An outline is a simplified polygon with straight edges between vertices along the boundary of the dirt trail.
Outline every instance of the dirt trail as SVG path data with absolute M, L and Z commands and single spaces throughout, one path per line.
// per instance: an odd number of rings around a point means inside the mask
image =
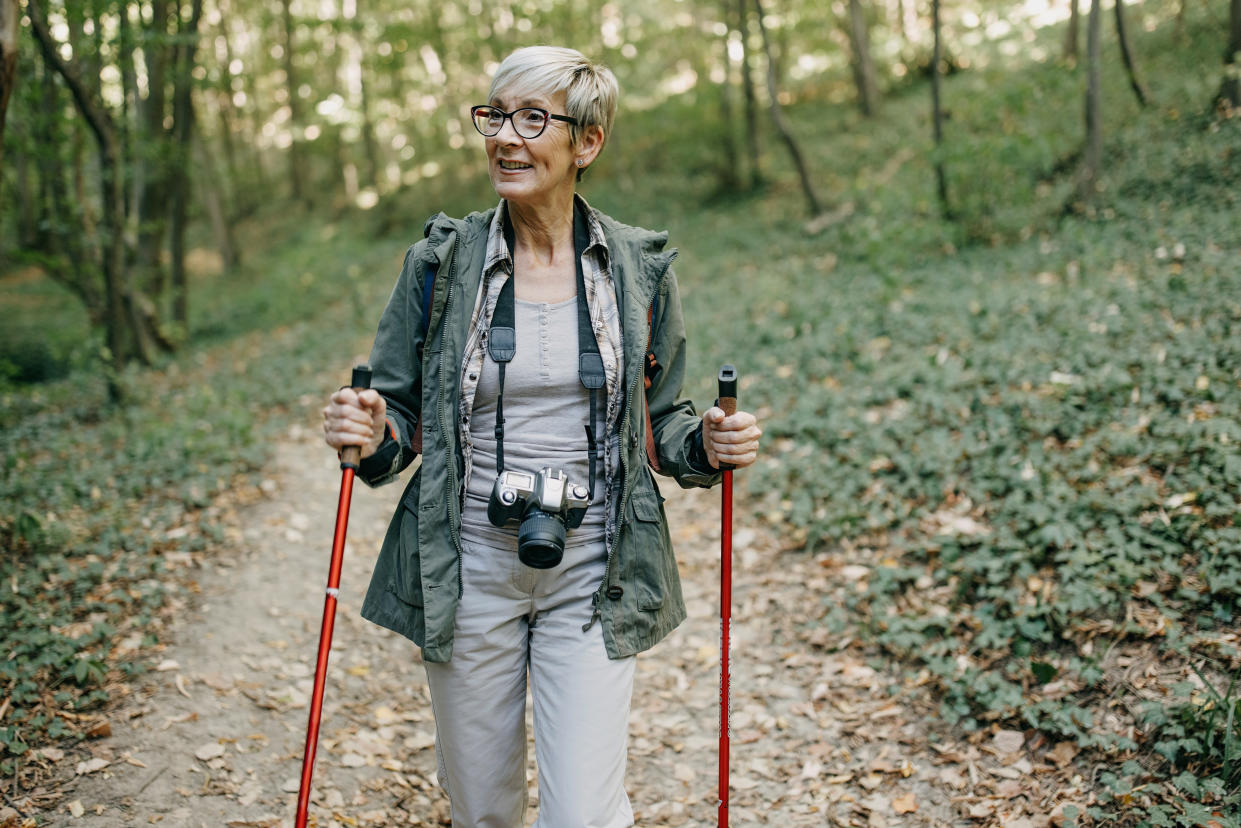
M 65 798 L 46 824 L 115 828 L 153 824 L 193 826 L 292 826 L 339 476 L 335 461 L 310 429 L 295 426 L 276 451 L 262 501 L 242 511 L 235 552 L 205 560 L 198 577 L 201 599 L 175 622 L 163 666 L 113 719 L 113 736 L 88 745 L 93 754 L 66 757 L 65 764 L 96 758 L 109 764 L 66 783 Z M 915 687 L 868 667 L 857 648 L 815 623 L 849 581 L 840 573 L 847 561 L 777 551 L 774 538 L 746 527 L 746 506 L 739 500 L 735 548 L 732 825 L 965 825 L 968 803 L 994 803 L 985 814 L 999 819 L 1003 782 L 1029 773 L 1028 760 L 987 756 L 973 747 L 932 749 L 928 742 L 926 701 Z M 434 729 L 416 646 L 360 619 L 358 611 L 379 544 L 401 485 L 356 489 L 321 733 L 311 823 L 318 826 L 447 825 L 447 804 L 435 781 Z M 684 492 L 665 484 L 690 618 L 667 640 L 639 659 L 631 726 L 628 786 L 640 826 L 715 826 L 718 699 L 718 492 Z

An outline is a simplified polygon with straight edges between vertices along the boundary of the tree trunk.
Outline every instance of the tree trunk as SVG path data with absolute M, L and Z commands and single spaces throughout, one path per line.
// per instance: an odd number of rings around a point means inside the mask
M 142 53 L 147 72 L 147 95 L 138 101 L 139 125 L 132 171 L 137 231 L 133 280 L 138 290 L 149 291 L 152 296 L 161 297 L 166 293 L 167 277 L 161 261 L 169 212 L 169 179 L 171 168 L 168 156 L 172 149 L 164 126 L 167 113 L 167 76 L 171 50 L 168 46 L 170 6 L 167 0 L 151 0 L 152 20 L 142 35 Z
M 1076 63 L 1079 56 L 1079 46 L 1080 14 L 1079 10 L 1080 0 L 1069 0 L 1070 8 L 1070 16 L 1066 31 L 1066 35 L 1063 56 L 1065 60 Z
M 119 53 L 117 58 L 122 78 L 122 92 L 121 123 L 125 125 L 120 136 L 120 151 L 127 170 L 133 171 L 136 166 L 134 133 L 141 135 L 141 128 L 135 124 L 135 116 L 140 99 L 135 62 L 135 46 L 130 8 L 126 5 L 121 7 L 117 15 L 119 32 Z M 127 206 L 127 215 L 138 215 L 138 187 L 130 187 L 130 202 Z
M 188 283 L 185 268 L 185 235 L 191 187 L 189 173 L 191 144 L 195 120 L 192 96 L 192 72 L 195 64 L 199 37 L 199 26 L 202 10 L 202 0 L 191 0 L 190 20 L 180 28 L 174 64 L 175 75 L 173 97 L 173 151 L 171 184 L 172 194 L 172 221 L 170 242 L 173 319 L 178 325 L 183 336 L 188 333 Z
M 220 187 L 230 195 L 227 199 L 221 195 L 221 201 L 230 205 L 228 212 L 231 221 L 250 214 L 256 206 L 251 196 L 254 190 L 241 186 L 242 176 L 234 134 L 239 131 L 242 119 L 238 117 L 233 101 L 235 75 L 230 68 L 233 60 L 232 45 L 229 37 L 228 24 L 230 11 L 227 3 L 220 1 L 217 5 L 221 16 L 215 38 L 223 50 L 223 58 L 220 62 L 221 80 L 214 97 L 219 121 L 219 132 L 224 153 L 227 188 Z M 262 185 L 261 176 L 251 184 Z M 253 76 L 253 71 L 246 76 Z
M 933 49 L 931 83 L 933 115 L 933 128 L 937 193 L 943 217 L 947 220 L 952 220 L 953 216 L 948 195 L 946 173 L 942 155 L 943 133 L 943 115 L 941 101 L 941 56 L 942 52 L 940 6 L 940 0 L 932 0 L 932 17 L 934 42 Z
M 869 35 L 861 0 L 849 0 L 849 31 L 851 47 L 851 67 L 858 94 L 858 103 L 863 114 L 868 117 L 875 114 L 878 98 L 877 84 L 874 64 L 869 49 Z
M 223 200 L 218 188 L 218 178 L 214 173 L 216 165 L 200 135 L 196 134 L 192 137 L 193 151 L 199 172 L 198 181 L 204 207 L 211 225 L 217 250 L 220 255 L 226 269 L 233 269 L 241 263 L 231 221 L 223 206 Z
M 1124 0 L 1114 0 L 1115 22 L 1123 60 L 1130 84 L 1140 105 L 1144 108 L 1147 104 L 1149 96 L 1139 78 L 1135 60 L 1129 43 L 1124 14 Z
M 119 381 L 119 372 L 130 351 L 126 323 L 127 316 L 124 289 L 123 193 L 115 126 L 109 113 L 93 99 L 79 78 L 75 69 L 61 58 L 58 43 L 50 34 L 41 6 L 41 0 L 28 0 L 28 10 L 35 36 L 46 64 L 60 75 L 72 94 L 77 107 L 93 134 L 98 150 L 103 212 L 101 269 L 105 286 L 105 306 L 101 315 L 105 325 L 105 337 L 111 371 L 109 379 L 109 394 L 115 402 L 121 399 L 122 391 Z
M 246 187 L 248 191 L 245 199 L 237 198 L 236 205 L 238 209 L 244 208 L 244 215 L 250 215 L 270 199 L 280 173 L 268 170 L 267 163 L 270 153 L 256 150 L 261 122 L 263 116 L 260 107 L 259 77 L 262 71 L 242 71 L 240 76 L 247 103 L 245 110 L 241 113 L 248 133 L 244 142 L 247 173 Z M 263 29 L 263 39 L 257 43 L 251 42 L 248 53 L 242 53 L 255 68 L 261 64 L 261 55 L 267 51 L 260 44 L 268 39 L 268 32 Z M 218 0 L 222 8 L 226 0 Z M 279 164 L 281 160 L 273 160 L 273 164 Z
M 811 216 L 816 217 L 823 213 L 823 209 L 816 193 L 803 157 L 787 123 L 784 118 L 781 109 L 776 79 L 770 57 L 770 42 L 763 19 L 762 0 L 754 0 L 762 42 L 768 58 L 767 82 L 770 101 L 770 110 L 773 121 L 788 149 L 798 173 L 804 193 L 806 197 Z
M 36 213 L 30 173 L 30 162 L 29 153 L 21 153 L 16 156 L 15 174 L 18 203 L 17 230 L 19 247 L 30 247 L 35 243 L 36 235 Z
M 1224 56 L 1224 75 L 1217 98 L 1217 102 L 1232 109 L 1241 108 L 1241 0 L 1231 0 L 1230 7 L 1229 39 Z
M 1101 0 L 1091 0 L 1087 29 L 1087 49 L 1088 79 L 1085 103 L 1085 118 L 1086 132 L 1082 166 L 1080 171 L 1077 194 L 1079 204 L 1089 204 L 1097 193 L 1102 155 L 1101 112 L 1101 59 L 1100 54 Z
M 302 152 L 303 148 L 301 131 L 303 127 L 302 117 L 294 57 L 294 40 L 295 28 L 291 8 L 291 0 L 281 0 L 283 13 L 284 35 L 284 51 L 283 60 L 290 113 L 289 128 L 292 134 L 292 142 L 289 149 L 289 170 L 292 198 L 299 203 L 306 203 L 308 196 L 306 177 L 306 163 Z
M 359 90 L 362 121 L 362 135 L 367 163 L 366 180 L 373 183 L 378 181 L 381 169 L 380 152 L 373 119 L 371 115 L 371 109 L 368 91 L 368 83 L 365 76 L 365 67 L 364 52 L 355 42 L 354 46 L 357 50 L 359 79 Z
M 725 192 L 737 191 L 740 187 L 740 181 L 738 173 L 740 166 L 740 160 L 734 134 L 733 124 L 734 118 L 730 47 L 731 27 L 727 27 L 722 41 L 724 53 L 723 57 L 724 77 L 719 86 L 721 129 L 721 146 L 723 157 L 723 167 L 719 177 L 721 189 Z
M 17 0 L 0 0 L 0 169 L 3 169 L 3 142 L 7 108 L 17 76 L 18 41 L 19 25 L 21 15 Z
M 51 278 L 65 287 L 81 300 L 94 324 L 100 324 L 106 298 L 96 287 L 84 242 L 84 234 L 77 228 L 70 227 L 70 222 L 77 218 L 80 200 L 69 198 L 64 167 L 58 150 L 64 138 L 56 130 L 63 107 L 63 100 L 55 80 L 55 71 L 46 65 L 41 72 L 40 82 L 42 97 L 38 111 L 31 113 L 31 135 L 34 145 L 41 148 L 35 155 L 39 191 L 31 236 L 28 246 L 46 253 L 45 270 Z
M 747 147 L 750 169 L 750 185 L 753 190 L 762 187 L 763 179 L 760 160 L 760 151 L 757 96 L 752 75 L 748 42 L 750 29 L 748 0 L 738 0 L 738 29 L 740 33 L 740 56 L 745 105 Z

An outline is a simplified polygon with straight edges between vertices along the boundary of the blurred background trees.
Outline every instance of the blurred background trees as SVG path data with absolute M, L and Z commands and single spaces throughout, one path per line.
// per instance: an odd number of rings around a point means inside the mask
M 679 102 L 684 130 L 700 132 L 697 158 L 721 193 L 755 192 L 768 182 L 770 139 L 787 150 L 810 217 L 845 218 L 855 205 L 832 194 L 805 143 L 824 139 L 782 113 L 798 100 L 851 98 L 866 119 L 886 105 L 926 108 L 927 125 L 907 142 L 913 153 L 930 158 L 942 215 L 983 226 L 988 221 L 978 196 L 969 192 L 952 204 L 948 181 L 955 175 L 991 175 L 974 166 L 950 168 L 964 151 L 938 78 L 966 69 L 979 38 L 1029 44 L 1038 28 L 1064 24 L 1062 56 L 1035 47 L 1035 61 L 1063 59 L 1063 73 L 1084 95 L 1080 146 L 1054 163 L 1077 181 L 1065 201 L 1081 210 L 1094 199 L 1106 124 L 1096 78 L 1101 62 L 1122 62 L 1139 101 L 1150 98 L 1139 70 L 1142 39 L 1126 29 L 1125 4 L 1113 4 L 1119 53 L 1101 53 L 1096 5 L 1091 2 L 1084 73 L 1077 75 L 1077 0 L 940 4 L 900 0 L 645 0 L 624 4 L 607 0 L 450 0 L 437 4 L 382 2 L 360 8 L 356 0 L 3 0 L 0 4 L 0 125 L 3 258 L 37 266 L 78 297 L 101 341 L 100 354 L 113 373 L 132 360 L 148 364 L 185 340 L 189 327 L 186 229 L 196 221 L 226 268 L 241 261 L 235 224 L 272 202 L 308 212 L 368 211 L 421 190 L 478 194 L 480 162 L 464 112 L 483 93 L 490 70 L 516 44 L 566 42 L 614 67 L 623 85 L 622 106 L 635 112 Z M 1215 101 L 1237 107 L 1241 8 L 1231 0 L 1222 71 Z M 635 148 L 612 172 L 631 177 L 640 169 L 631 159 L 673 136 L 625 135 L 614 138 Z M 909 83 L 930 75 L 931 100 L 909 98 Z M 409 221 L 398 212 L 378 211 L 380 230 Z M 1183 26 L 1183 1 L 1166 9 Z M 861 122 L 848 127 L 863 135 L 870 127 Z

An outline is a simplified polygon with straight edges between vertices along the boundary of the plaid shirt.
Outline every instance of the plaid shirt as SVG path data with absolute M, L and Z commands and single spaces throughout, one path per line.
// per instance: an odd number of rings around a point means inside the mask
M 604 365 L 607 395 L 604 464 L 605 489 L 609 498 L 605 535 L 609 547 L 616 528 L 613 489 L 616 473 L 614 456 L 622 407 L 623 341 L 616 293 L 610 266 L 608 249 L 602 228 L 592 209 L 579 194 L 574 196 L 576 205 L 581 207 L 588 220 L 589 243 L 581 256 L 587 303 L 596 339 Z M 502 199 L 490 225 L 482 278 L 473 311 L 461 370 L 458 416 L 458 434 L 464 462 L 464 476 L 460 492 L 467 492 L 472 466 L 472 447 L 469 424 L 486 353 L 486 339 L 501 289 L 513 273 L 514 261 L 503 231 L 507 213 L 507 202 Z

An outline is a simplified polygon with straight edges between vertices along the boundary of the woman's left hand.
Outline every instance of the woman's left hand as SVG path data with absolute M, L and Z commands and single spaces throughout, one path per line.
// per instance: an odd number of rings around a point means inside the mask
M 753 414 L 742 411 L 726 416 L 724 410 L 715 405 L 703 413 L 703 444 L 709 461 L 713 467 L 718 468 L 722 462 L 739 468 L 753 464 L 756 459 L 761 431 Z

